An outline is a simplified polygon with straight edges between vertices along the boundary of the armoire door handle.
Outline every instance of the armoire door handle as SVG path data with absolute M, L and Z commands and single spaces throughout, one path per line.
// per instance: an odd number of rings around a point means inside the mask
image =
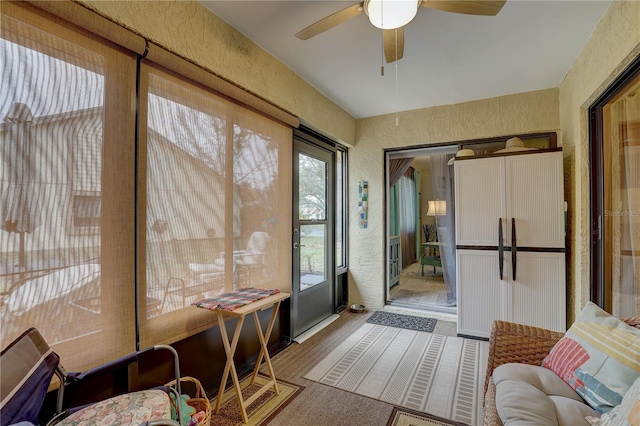
M 513 278 L 514 282 L 516 280 L 517 258 L 516 231 L 515 218 L 512 218 L 511 248 L 512 254 L 512 260 Z
M 499 279 L 502 280 L 503 278 L 503 268 L 504 254 L 503 237 L 502 224 L 502 220 L 503 219 L 499 218 L 498 227 L 498 246 L 499 266 Z

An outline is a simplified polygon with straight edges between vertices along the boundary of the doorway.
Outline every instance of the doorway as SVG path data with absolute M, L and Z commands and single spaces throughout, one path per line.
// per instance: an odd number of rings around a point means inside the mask
M 294 183 L 293 194 L 293 228 L 292 232 L 293 250 L 292 336 L 296 337 L 332 315 L 334 310 L 335 257 L 334 253 L 335 241 L 334 219 L 335 213 L 335 176 L 334 172 L 335 152 L 314 142 L 310 136 L 295 132 L 294 136 L 293 179 Z
M 457 145 L 441 147 L 410 149 L 386 153 L 388 256 L 388 273 L 386 287 L 387 303 L 393 306 L 456 314 L 457 310 L 455 258 L 455 239 L 453 167 L 448 163 L 458 149 Z
M 589 110 L 590 119 L 591 221 L 591 301 L 618 318 L 632 317 L 640 314 L 640 172 L 640 86 L 640 56 L 605 91 Z

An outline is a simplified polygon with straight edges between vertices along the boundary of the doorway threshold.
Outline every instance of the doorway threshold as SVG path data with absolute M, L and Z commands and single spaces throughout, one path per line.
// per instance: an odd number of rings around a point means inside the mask
M 448 306 L 426 305 L 418 305 L 411 303 L 396 302 L 390 299 L 386 306 L 389 306 L 404 309 L 409 309 L 421 312 L 435 312 L 445 314 L 450 314 L 456 319 L 458 315 L 458 310 L 457 306 Z
M 337 314 L 333 314 L 322 321 L 293 339 L 294 342 L 300 344 L 319 332 L 333 322 L 341 316 Z

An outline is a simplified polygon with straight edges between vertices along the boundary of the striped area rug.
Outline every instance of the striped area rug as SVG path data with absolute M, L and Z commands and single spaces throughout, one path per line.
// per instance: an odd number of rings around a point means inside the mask
M 339 345 L 326 357 L 306 374 L 304 378 L 400 406 L 471 425 L 482 424 L 482 390 L 488 354 L 488 342 L 384 326 L 366 323 Z

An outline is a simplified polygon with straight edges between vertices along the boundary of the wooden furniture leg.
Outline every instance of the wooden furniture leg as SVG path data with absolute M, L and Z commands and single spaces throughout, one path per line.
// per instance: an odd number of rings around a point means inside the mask
M 223 312 L 217 311 L 217 317 L 219 325 L 221 331 L 222 339 L 227 359 L 224 370 L 215 408 L 215 414 L 219 413 L 221 403 L 229 373 L 231 373 L 233 383 L 241 410 L 243 422 L 247 423 L 248 419 L 244 403 L 242 397 L 241 389 L 234 362 L 234 357 L 245 316 L 239 316 L 235 331 L 231 343 L 229 341 L 224 320 Z
M 243 423 L 248 423 L 247 408 L 270 388 L 274 389 L 276 396 L 280 393 L 274 371 L 268 351 L 268 342 L 273 329 L 281 301 L 289 295 L 276 296 L 278 299 L 267 305 L 268 300 L 243 308 L 228 312 L 226 314 L 237 317 L 238 321 L 231 342 L 229 338 L 224 321 L 224 311 L 216 310 L 217 317 L 227 358 L 214 412 L 219 413 L 220 408 L 229 373 L 231 373 L 234 388 L 241 411 Z M 258 390 L 245 401 L 242 395 L 242 391 L 233 359 L 245 318 L 249 313 L 253 313 L 257 333 L 260 343 L 260 350 L 251 379 L 251 385 L 255 382 L 263 357 L 267 365 L 269 380 Z M 257 314 L 259 310 L 267 309 L 273 307 L 272 315 L 264 333 Z
M 262 329 L 256 312 L 254 312 L 254 319 L 258 336 L 260 340 L 261 347 L 254 369 L 251 380 L 251 384 L 254 383 L 257 376 L 262 359 L 264 356 L 266 362 L 270 377 L 273 382 L 274 391 L 279 395 L 279 390 L 270 358 L 268 352 L 267 345 L 276 319 L 280 304 L 280 302 L 276 302 L 273 307 L 272 315 L 264 335 L 262 333 Z

